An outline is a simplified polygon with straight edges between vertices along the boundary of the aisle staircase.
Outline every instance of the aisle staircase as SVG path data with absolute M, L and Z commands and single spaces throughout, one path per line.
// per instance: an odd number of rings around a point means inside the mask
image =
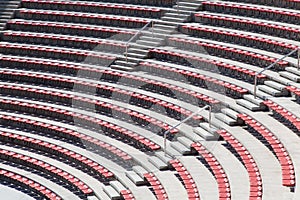
M 141 59 L 146 58 L 148 54 L 148 49 L 159 46 L 164 46 L 165 38 L 171 34 L 176 33 L 179 24 L 189 20 L 191 16 L 191 12 L 201 9 L 201 0 L 185 0 L 178 3 L 178 4 L 173 6 L 173 9 L 166 13 L 159 21 L 155 21 L 152 27 L 145 31 L 142 31 L 141 35 L 138 40 L 134 43 L 129 45 L 131 46 L 128 49 L 128 53 L 125 52 L 123 57 L 119 57 L 110 67 L 114 69 L 122 70 L 127 71 L 132 71 L 137 70 L 136 68 Z
M 6 24 L 8 20 L 12 18 L 13 16 L 14 10 L 18 8 L 20 6 L 21 2 L 21 0 L 15 1 L 17 0 L 1 0 L 0 3 L 0 30 L 4 30 Z

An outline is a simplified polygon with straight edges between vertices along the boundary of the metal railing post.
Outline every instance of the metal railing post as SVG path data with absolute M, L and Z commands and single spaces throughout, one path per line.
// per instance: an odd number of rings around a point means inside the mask
M 209 123 L 209 127 L 211 128 L 211 126 L 212 114 L 211 115 L 212 111 L 212 107 L 211 106 L 207 106 L 209 107 L 209 121 L 208 119 Z
M 152 20 L 152 39 L 154 36 L 154 29 L 153 31 L 154 26 L 154 22 Z
M 190 119 L 199 113 L 207 108 L 210 108 L 209 121 L 210 125 L 211 123 L 211 106 L 209 105 L 207 105 L 201 108 L 197 111 L 196 111 L 186 118 L 180 122 L 176 124 L 177 125 L 171 127 L 171 128 L 164 132 L 164 143 L 163 141 L 164 145 L 164 154 L 166 157 L 166 148 L 167 138 L 167 134 L 169 134 L 172 130 L 176 128 Z
M 128 54 L 127 56 L 128 52 L 128 45 L 126 45 L 126 62 L 127 64 L 128 56 Z
M 298 61 L 297 68 L 299 71 L 300 65 L 300 48 L 298 48 Z
M 257 90 L 257 78 L 258 74 L 256 73 L 255 72 L 254 83 L 254 97 L 256 100 L 257 96 L 256 94 Z

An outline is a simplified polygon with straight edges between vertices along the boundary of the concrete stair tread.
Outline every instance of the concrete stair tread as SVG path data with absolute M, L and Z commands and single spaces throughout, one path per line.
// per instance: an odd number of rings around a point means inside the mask
M 147 54 L 143 55 L 143 54 L 134 53 L 130 52 L 131 53 L 127 53 L 128 58 L 129 57 L 140 58 L 140 59 L 148 57 L 147 56 Z
M 222 111 L 221 112 L 226 115 L 227 115 L 232 118 L 236 120 L 238 119 L 237 115 L 240 114 L 235 111 L 229 108 L 224 108 L 220 110 Z
M 152 38 L 152 36 L 141 36 L 139 40 L 154 41 L 158 41 L 162 42 L 165 40 L 162 38 L 158 38 L 154 37 L 154 34 Z
M 265 81 L 264 84 L 269 86 L 273 88 L 281 91 L 286 90 L 285 87 L 286 89 L 286 85 L 284 85 L 280 83 L 273 81 Z
M 125 186 L 121 183 L 118 181 L 110 181 L 110 185 L 117 191 L 120 193 L 120 191 L 125 190 L 126 190 Z
M 172 147 L 183 155 L 187 155 L 191 153 L 191 152 L 190 148 L 188 148 L 183 144 L 177 141 L 175 142 L 173 142 L 170 144 Z
M 143 40 L 138 40 L 136 43 L 138 44 L 147 45 L 151 47 L 159 46 L 160 44 L 160 42 L 149 41 Z
M 111 65 L 110 68 L 124 71 L 133 71 L 134 69 L 135 68 L 125 66 L 117 65 L 113 64 L 115 65 Z
M 205 140 L 209 141 L 210 140 L 215 140 L 216 138 L 217 137 L 213 134 L 209 132 L 201 127 L 195 127 L 193 130 L 194 133 L 200 136 Z
M 190 148 L 191 144 L 195 141 L 193 141 L 190 139 L 186 137 L 178 137 L 177 140 L 185 146 L 185 147 Z
M 246 108 L 252 111 L 260 111 L 263 109 L 259 108 L 261 107 L 247 100 L 243 99 L 239 99 L 237 100 L 236 101 L 237 104 Z
M 214 134 L 218 131 L 217 130 L 215 127 L 209 125 L 209 123 L 203 122 L 204 123 L 200 123 L 199 126 L 201 127 L 212 134 Z
M 249 101 L 258 106 L 263 106 L 263 100 L 259 98 L 255 98 L 252 94 L 247 94 L 249 95 L 244 95 L 243 97 L 244 99 Z
M 129 48 L 128 51 L 128 53 L 134 53 L 138 52 L 147 54 L 149 51 L 145 49 L 133 48 Z
M 260 85 L 258 86 L 259 90 L 260 90 L 275 97 L 283 96 L 285 95 L 284 92 L 281 91 L 266 85 Z
M 164 151 L 157 151 L 159 152 L 155 152 L 155 156 L 156 156 L 161 160 L 167 164 L 168 164 L 169 161 L 173 159 L 169 156 L 164 154 L 166 153 L 162 152 Z
M 284 77 L 288 79 L 298 83 L 299 81 L 300 83 L 300 76 L 297 75 L 287 71 L 281 71 L 283 72 L 279 72 L 280 76 Z
M 154 166 L 160 170 L 164 170 L 168 169 L 168 164 L 167 164 L 157 157 L 156 156 L 152 156 L 148 158 L 148 161 L 154 165 Z
M 288 67 L 286 68 L 285 69 L 285 70 L 294 74 L 300 76 L 300 69 L 298 70 L 297 68 L 293 67 Z
M 163 20 L 177 22 L 181 22 L 182 23 L 186 21 L 186 19 L 182 19 L 180 16 L 179 18 L 172 16 L 174 17 L 169 17 L 165 16 L 161 18 Z
M 173 13 L 167 13 L 163 16 L 170 17 L 177 17 L 177 18 L 181 17 L 185 17 L 185 18 L 190 16 L 190 14 L 182 14 L 178 12 L 179 13 L 175 12 Z
M 145 180 L 136 173 L 137 172 L 131 171 L 126 171 L 125 173 L 128 178 L 136 185 L 138 186 L 141 185 L 145 184 Z
M 133 166 L 132 169 L 134 172 L 142 178 L 145 177 L 143 175 L 148 172 L 147 171 L 147 170 L 142 167 L 142 166 L 136 165 L 138 166 Z
M 215 117 L 220 120 L 227 124 L 227 125 L 232 126 L 237 125 L 237 121 L 227 115 L 226 115 L 222 113 L 219 113 L 215 114 Z
M 121 197 L 120 195 L 113 187 L 109 186 L 103 186 L 103 191 L 108 195 L 110 199 L 115 200 L 120 199 Z

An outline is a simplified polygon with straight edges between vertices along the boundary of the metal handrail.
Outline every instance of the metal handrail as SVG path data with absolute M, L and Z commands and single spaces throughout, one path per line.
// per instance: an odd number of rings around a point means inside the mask
M 145 25 L 137 32 L 127 41 L 125 45 L 126 47 L 126 63 L 127 61 L 128 47 L 131 42 L 145 29 L 151 24 L 152 28 L 152 38 L 153 36 L 153 29 L 154 21 L 152 20 L 150 21 Z
M 255 73 L 254 84 L 254 88 L 253 95 L 254 93 L 254 98 L 257 98 L 257 76 L 264 72 L 265 71 L 273 67 L 279 62 L 287 57 L 291 55 L 297 51 L 298 51 L 298 59 L 297 68 L 299 71 L 300 59 L 300 48 L 298 49 L 296 49 L 292 51 L 284 56 L 278 59 L 273 63 L 267 67 L 258 72 Z
M 209 108 L 209 127 L 211 127 L 211 123 L 212 115 L 211 117 L 212 107 L 209 105 L 207 105 L 201 108 L 197 111 L 196 111 L 186 118 L 175 125 L 171 127 L 171 128 L 164 132 L 164 154 L 166 157 L 166 144 L 167 136 L 171 131 L 187 121 L 204 110 L 207 108 Z

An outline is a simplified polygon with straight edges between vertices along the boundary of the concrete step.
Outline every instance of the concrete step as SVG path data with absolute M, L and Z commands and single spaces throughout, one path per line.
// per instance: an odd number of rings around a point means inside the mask
M 160 42 L 149 41 L 143 40 L 139 40 L 136 42 L 137 44 L 146 45 L 152 47 L 156 47 L 160 45 Z
M 145 173 L 147 173 L 147 170 L 142 167 L 138 165 L 137 166 L 133 166 L 132 169 L 132 170 L 142 178 L 143 178 Z
M 177 7 L 178 6 L 174 6 L 174 9 L 182 10 L 191 11 L 189 12 L 199 10 L 201 9 L 201 6 L 200 6 L 197 8 L 193 6 L 187 5 L 180 5 Z
M 194 129 L 193 127 L 193 132 L 203 138 L 204 140 L 209 141 L 217 140 L 218 137 L 215 137 L 217 136 L 209 132 L 201 127 L 195 127 Z
M 262 108 L 265 108 L 265 105 L 263 104 L 263 100 L 257 97 L 258 98 L 253 98 L 255 97 L 251 94 L 248 94 L 243 96 L 244 99 L 249 101 L 254 104 Z
M 117 60 L 116 59 L 115 64 L 118 65 L 129 67 L 135 67 L 137 63 L 136 62 L 132 62 L 128 60 L 129 61 L 123 60 Z
M 217 134 L 217 128 L 216 128 L 208 123 L 206 122 L 202 122 L 204 123 L 200 123 L 199 126 L 212 134 L 215 135 Z
M 237 115 L 240 114 L 235 111 L 229 108 L 224 108 L 220 110 L 222 111 L 221 112 L 226 115 L 230 117 L 235 120 L 239 119 L 238 118 Z
M 222 113 L 219 113 L 215 114 L 215 117 L 226 124 L 230 126 L 234 126 L 238 124 L 237 121 L 230 117 Z
M 162 25 L 159 21 L 158 23 L 155 23 L 153 28 L 156 28 L 166 30 L 173 30 L 174 28 L 174 24 L 169 25 L 163 24 Z
M 279 90 L 275 89 L 272 87 L 265 85 L 259 85 L 258 88 L 260 90 L 275 97 L 287 96 L 285 94 L 285 93 Z
M 185 19 L 191 16 L 191 14 L 186 14 L 188 13 L 185 14 L 174 12 L 171 13 L 171 12 L 167 13 L 163 16 L 169 17 L 180 18 L 184 18 Z
M 125 186 L 121 183 L 118 181 L 111 181 L 109 182 L 112 187 L 117 191 L 120 193 L 121 192 L 119 191 L 126 190 Z
M 103 191 L 108 195 L 111 200 L 116 200 L 121 199 L 120 193 L 115 190 L 112 186 L 103 186 Z
M 179 137 L 177 138 L 178 142 L 182 143 L 185 147 L 190 148 L 191 144 L 195 141 L 193 141 L 190 139 L 186 137 Z
M 126 71 L 131 72 L 129 71 L 134 71 L 135 67 L 130 67 L 118 65 L 113 64 L 113 65 L 110 66 L 110 68 L 118 70 Z
M 188 148 L 184 145 L 181 143 L 177 141 L 175 142 L 173 142 L 170 144 L 171 146 L 172 147 L 183 155 L 187 155 L 191 154 L 191 151 L 189 147 Z
M 236 102 L 237 104 L 246 108 L 252 111 L 260 111 L 262 110 L 261 107 L 247 100 L 243 99 L 240 99 L 236 100 Z
M 175 22 L 182 23 L 186 21 L 186 19 L 179 17 L 180 18 L 174 17 L 169 17 L 165 16 L 161 18 L 161 20 Z
M 167 155 L 164 155 L 166 154 L 162 151 L 157 151 L 159 152 L 155 152 L 155 156 L 157 157 L 165 163 L 168 164 L 173 158 Z
M 288 67 L 286 68 L 285 69 L 285 70 L 294 74 L 300 76 L 300 69 L 298 70 L 297 68 L 293 67 Z
M 288 79 L 293 81 L 297 83 L 299 83 L 300 81 L 300 76 L 297 75 L 293 73 L 286 71 L 281 71 L 283 72 L 279 72 L 280 76 L 281 76 Z
M 149 51 L 144 49 L 136 48 L 129 48 L 128 51 L 128 53 L 133 53 L 144 54 L 148 54 Z
M 142 59 L 147 57 L 147 54 L 132 53 L 127 53 L 127 56 L 133 58 L 137 58 Z M 126 54 L 125 55 L 126 57 Z
M 145 183 L 145 182 L 144 178 L 140 177 L 135 171 L 126 171 L 125 173 L 128 178 L 136 185 L 138 186 L 146 184 Z
M 168 169 L 168 164 L 162 161 L 162 160 L 155 156 L 152 156 L 148 158 L 148 161 L 154 165 L 154 166 L 160 170 L 164 170 Z
M 198 2 L 184 1 L 182 1 L 177 4 L 180 6 L 191 7 L 195 9 L 199 9 L 201 6 L 202 5 Z
M 280 90 L 283 94 L 284 95 L 288 95 L 288 91 L 286 89 L 286 85 L 284 85 L 274 81 L 265 81 L 264 84 L 275 89 Z
M 160 42 L 160 43 L 164 42 L 164 39 L 162 38 L 158 38 L 154 36 L 156 35 L 154 35 L 150 37 L 148 36 L 141 36 L 139 40 L 142 40 L 156 42 Z

